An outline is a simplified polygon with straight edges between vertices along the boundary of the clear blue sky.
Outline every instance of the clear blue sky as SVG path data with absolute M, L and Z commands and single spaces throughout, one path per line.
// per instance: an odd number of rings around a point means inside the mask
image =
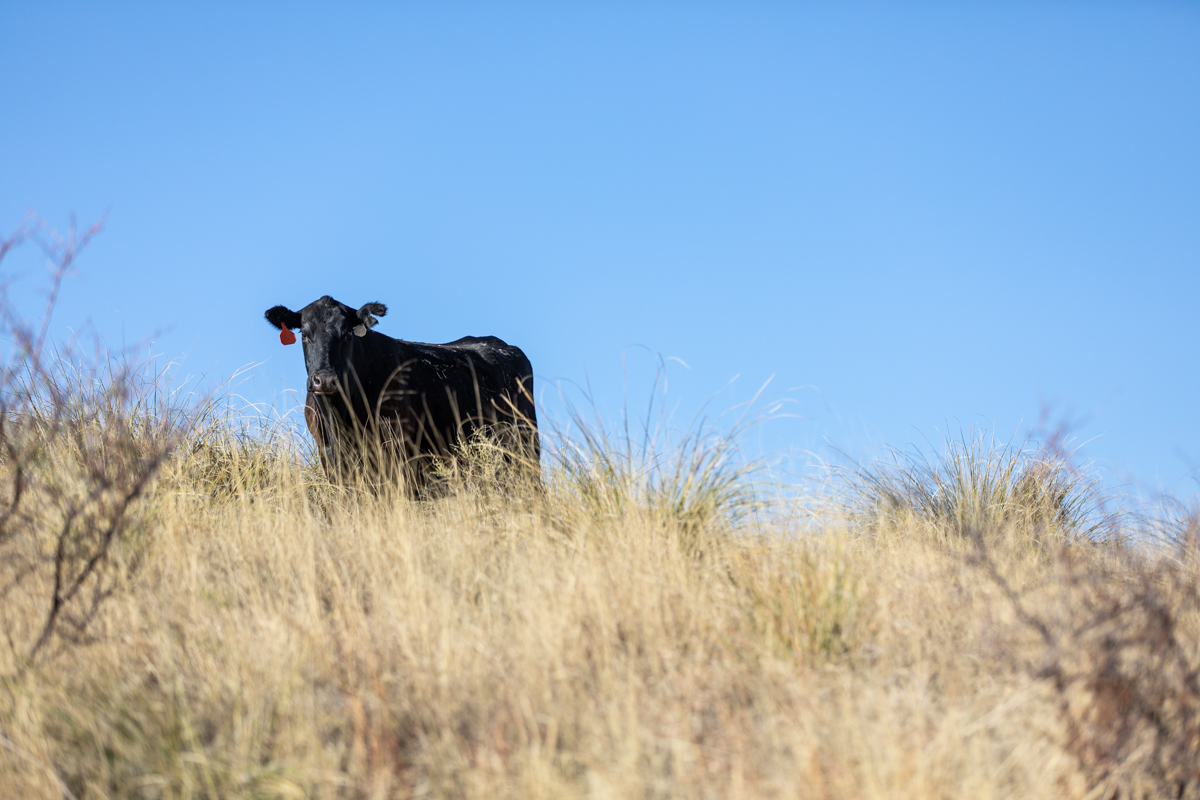
M 1036 424 L 1041 396 L 1077 419 L 1083 453 L 1121 480 L 1192 495 L 1200 460 L 1200 5 L 1193 3 L 732 3 L 143 4 L 4 3 L 0 28 L 0 232 L 11 230 L 31 207 L 57 224 L 110 212 L 106 231 L 82 261 L 55 320 L 58 334 L 88 319 L 114 344 L 145 339 L 214 378 L 262 362 L 239 392 L 268 402 L 304 380 L 300 348 L 283 348 L 261 313 L 278 302 L 297 308 L 326 293 L 353 305 L 376 299 L 392 307 L 380 331 L 422 342 L 493 333 L 521 346 L 533 361 L 548 414 L 558 404 L 556 385 L 590 384 L 603 416 L 619 415 L 626 353 L 630 396 L 645 397 L 656 353 L 688 362 L 672 368 L 668 395 L 682 421 L 709 399 L 717 412 L 747 398 L 773 374 L 771 396 L 792 398 L 795 417 L 767 425 L 760 438 L 767 449 L 828 456 L 827 443 L 862 458 L 974 424 L 1007 434 Z M 5 266 L 22 273 L 18 296 L 40 281 L 38 261 L 28 249 Z

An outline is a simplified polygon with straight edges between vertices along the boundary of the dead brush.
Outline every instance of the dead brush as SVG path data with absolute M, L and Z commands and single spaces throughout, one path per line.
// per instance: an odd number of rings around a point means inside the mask
M 1064 544 L 1057 550 L 1053 573 L 1044 586 L 1016 590 L 1007 580 L 983 537 L 976 536 L 973 560 L 1008 597 L 1021 624 L 1036 635 L 1043 645 L 1040 660 L 1017 665 L 1045 685 L 1061 728 L 1052 736 L 1077 767 L 1071 786 L 1089 798 L 1200 798 L 1200 571 L 1200 549 L 1194 536 L 1181 537 L 1174 552 L 1162 553 L 1111 543 L 1102 551 Z
M 103 602 L 116 590 L 122 570 L 136 563 L 136 554 L 117 552 L 140 534 L 151 511 L 145 499 L 151 485 L 188 424 L 187 414 L 172 404 L 172 397 L 161 392 L 150 363 L 99 355 L 85 359 L 72 344 L 58 350 L 48 339 L 49 321 L 65 277 L 82 248 L 100 228 L 99 222 L 80 236 L 73 227 L 63 236 L 32 218 L 0 247 L 0 257 L 18 244 L 30 239 L 40 244 L 51 265 L 51 283 L 43 319 L 34 325 L 21 318 L 7 302 L 0 303 L 0 319 L 15 347 L 0 371 L 0 616 L 6 648 L 0 663 L 0 677 L 9 680 L 21 675 L 54 645 L 84 642 Z M 12 597 L 32 594 L 45 599 L 38 609 L 11 602 Z

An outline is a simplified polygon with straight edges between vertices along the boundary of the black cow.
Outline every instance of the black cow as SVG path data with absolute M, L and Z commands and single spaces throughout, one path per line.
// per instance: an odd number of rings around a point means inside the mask
M 294 341 L 288 329 L 300 332 L 308 375 L 305 415 L 308 427 L 317 443 L 323 467 L 331 480 L 344 480 L 357 471 L 394 463 L 402 466 L 411 489 L 419 490 L 427 486 L 433 461 L 454 454 L 458 445 L 480 432 L 499 439 L 509 453 L 509 460 L 536 465 L 540 451 L 533 397 L 532 365 L 523 352 L 495 337 L 467 337 L 442 345 L 399 341 L 370 329 L 387 313 L 382 303 L 369 303 L 356 310 L 326 295 L 295 313 L 281 304 L 265 311 L 266 320 L 283 331 L 281 340 Z

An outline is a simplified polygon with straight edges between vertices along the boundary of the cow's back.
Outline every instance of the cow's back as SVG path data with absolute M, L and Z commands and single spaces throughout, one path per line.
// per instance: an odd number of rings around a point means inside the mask
M 438 430 L 437 442 L 445 442 L 453 427 L 462 427 L 461 433 L 468 435 L 478 425 L 487 425 L 507 420 L 520 434 L 520 447 L 536 457 L 540 451 L 533 391 L 532 364 L 522 350 L 495 336 L 467 336 L 441 345 L 395 340 L 403 355 L 404 368 L 397 371 L 396 380 L 403 385 L 405 395 L 414 400 L 420 395 L 420 408 L 409 402 L 404 410 L 397 409 L 406 429 L 419 421 Z M 421 449 L 430 453 L 443 449 L 428 439 L 423 440 L 428 443 Z M 448 394 L 453 396 L 452 409 L 444 404 Z
M 501 348 L 511 348 L 508 344 L 498 337 L 492 336 L 477 337 L 473 336 L 465 336 L 457 340 L 447 343 L 441 346 L 455 346 L 462 345 L 481 344 Z

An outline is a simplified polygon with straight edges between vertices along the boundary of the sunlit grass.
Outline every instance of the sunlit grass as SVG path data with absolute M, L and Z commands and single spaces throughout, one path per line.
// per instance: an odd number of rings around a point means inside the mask
M 966 431 L 958 438 L 946 437 L 940 453 L 896 452 L 890 458 L 840 472 L 843 507 L 858 526 L 879 532 L 922 525 L 941 535 L 966 539 L 980 531 L 1004 528 L 1023 531 L 1046 545 L 1065 539 L 1099 540 L 1116 535 L 1115 519 L 1105 509 L 1097 478 L 1069 464 L 1060 454 L 1017 442 L 1002 443 L 982 431 Z

